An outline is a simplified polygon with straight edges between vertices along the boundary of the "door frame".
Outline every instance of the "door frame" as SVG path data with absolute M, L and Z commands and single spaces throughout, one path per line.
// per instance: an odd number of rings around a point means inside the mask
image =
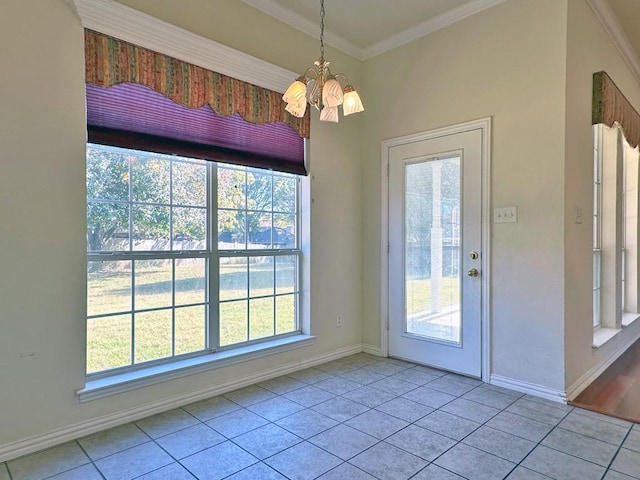
M 482 144 L 481 173 L 481 238 L 482 243 L 481 268 L 481 362 L 482 380 L 488 383 L 490 375 L 491 355 L 490 315 L 491 311 L 490 296 L 491 279 L 490 270 L 490 255 L 491 207 L 490 203 L 491 181 L 491 134 L 492 116 L 410 135 L 383 140 L 382 144 L 381 167 L 381 302 L 380 332 L 381 336 L 381 352 L 384 357 L 389 357 L 389 175 L 389 154 L 392 147 L 480 129 L 481 131 Z

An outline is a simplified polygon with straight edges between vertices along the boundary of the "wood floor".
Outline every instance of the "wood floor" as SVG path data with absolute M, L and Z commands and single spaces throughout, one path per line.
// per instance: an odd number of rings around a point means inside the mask
M 640 340 L 638 340 L 599 377 L 576 398 L 569 404 L 633 422 L 640 423 Z

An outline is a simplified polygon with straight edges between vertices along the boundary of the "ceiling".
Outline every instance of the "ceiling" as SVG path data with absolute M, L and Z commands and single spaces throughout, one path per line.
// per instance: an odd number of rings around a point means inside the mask
M 367 59 L 430 33 L 483 10 L 501 3 L 506 0 L 325 0 L 325 43 L 341 50 L 356 58 L 363 60 Z M 241 0 L 246 3 L 314 37 L 319 38 L 320 8 L 320 0 Z M 590 3 L 603 4 L 617 21 L 636 54 L 640 59 L 640 0 L 589 0 Z
M 640 0 L 608 0 L 609 4 L 629 42 L 635 51 L 637 56 L 640 57 Z

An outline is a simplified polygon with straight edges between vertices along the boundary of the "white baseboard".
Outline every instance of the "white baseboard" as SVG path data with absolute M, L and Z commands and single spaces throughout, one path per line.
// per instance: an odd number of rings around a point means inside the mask
M 563 391 L 549 388 L 544 386 L 515 379 L 499 375 L 491 374 L 489 383 L 493 385 L 502 387 L 549 400 L 566 404 L 567 399 L 565 394 Z
M 0 463 L 12 459 L 86 436 L 97 432 L 182 406 L 276 377 L 311 367 L 347 356 L 365 351 L 370 354 L 375 348 L 368 345 L 358 344 L 342 348 L 294 363 L 287 364 L 269 371 L 247 376 L 227 383 L 210 387 L 186 394 L 175 396 L 144 405 L 85 421 L 40 435 L 0 446 Z
M 362 344 L 362 351 L 369 354 L 382 357 L 384 356 L 380 347 L 368 344 Z
M 640 338 L 640 329 L 637 333 L 627 338 L 617 346 L 605 360 L 599 364 L 595 365 L 584 374 L 575 382 L 567 388 L 566 397 L 569 400 L 573 400 L 586 388 L 592 383 L 616 360 L 630 347 Z

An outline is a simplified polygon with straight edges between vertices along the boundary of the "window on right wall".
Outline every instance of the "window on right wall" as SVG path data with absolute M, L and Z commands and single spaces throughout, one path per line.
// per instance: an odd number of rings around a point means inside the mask
M 639 185 L 639 150 L 630 146 L 620 125 L 616 123 L 611 128 L 601 123 L 593 126 L 594 139 L 593 230 L 593 312 L 594 346 L 599 346 L 623 327 L 629 324 L 639 316 L 640 308 L 640 283 L 639 278 L 640 264 L 638 244 L 639 226 L 638 216 L 640 207 Z

